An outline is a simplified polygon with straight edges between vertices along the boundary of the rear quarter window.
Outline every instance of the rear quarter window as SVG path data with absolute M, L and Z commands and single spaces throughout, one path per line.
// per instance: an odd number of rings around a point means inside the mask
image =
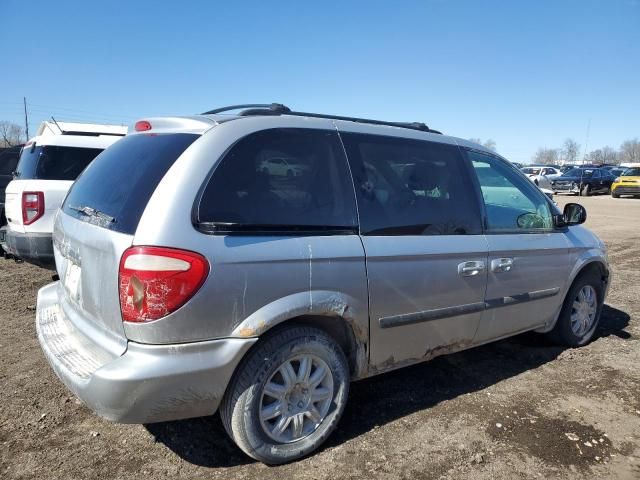
M 158 184 L 178 157 L 200 136 L 197 134 L 141 134 L 124 137 L 100 154 L 82 174 L 72 187 L 63 205 L 63 212 L 86 221 L 93 220 L 77 210 L 86 206 L 114 219 L 109 222 L 99 221 L 99 225 L 112 230 L 133 235 L 148 201 Z
M 34 148 L 25 148 L 21 156 L 16 170 L 18 179 L 62 180 L 69 181 L 75 180 L 78 176 L 102 151 L 102 149 L 60 146 L 37 146 Z
M 210 233 L 223 232 L 281 233 L 307 231 L 333 233 L 354 230 L 358 227 L 354 192 L 345 156 L 337 133 L 333 131 L 282 128 L 265 130 L 248 135 L 237 142 L 222 159 L 216 168 L 201 197 L 197 214 L 199 228 Z

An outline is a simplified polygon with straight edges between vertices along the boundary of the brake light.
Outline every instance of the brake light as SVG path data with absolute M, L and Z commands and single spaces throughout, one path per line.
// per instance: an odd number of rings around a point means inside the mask
M 175 311 L 187 302 L 201 287 L 209 272 L 209 263 L 203 256 L 193 252 L 163 247 L 131 247 L 125 251 L 121 259 L 119 269 L 119 292 L 122 320 L 128 322 L 147 322 L 161 318 Z
M 150 122 L 146 121 L 142 120 L 144 121 L 139 121 L 135 123 L 135 127 L 134 127 L 136 131 L 147 131 L 152 129 L 152 124 L 151 126 Z
M 23 224 L 28 225 L 32 224 L 44 215 L 45 211 L 44 194 L 43 192 L 22 192 L 22 210 Z

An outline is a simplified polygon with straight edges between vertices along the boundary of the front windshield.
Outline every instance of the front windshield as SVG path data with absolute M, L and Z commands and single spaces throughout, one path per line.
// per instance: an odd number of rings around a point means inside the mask
M 622 176 L 640 176 L 640 167 L 635 167 L 637 168 L 630 168 L 623 173 L 622 172 Z
M 592 176 L 594 171 L 593 169 L 583 169 L 575 168 L 570 170 L 564 174 L 565 176 L 574 177 L 586 177 L 588 178 Z

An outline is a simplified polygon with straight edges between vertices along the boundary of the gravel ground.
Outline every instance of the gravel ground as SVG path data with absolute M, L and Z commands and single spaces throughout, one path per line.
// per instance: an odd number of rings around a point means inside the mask
M 531 333 L 356 383 L 340 428 L 319 453 L 296 463 L 270 468 L 245 457 L 226 437 L 218 417 L 149 425 L 116 425 L 103 420 L 92 414 L 63 387 L 47 364 L 37 344 L 34 323 L 36 290 L 50 281 L 50 272 L 26 265 L 0 260 L 0 479 L 54 478 L 59 479 L 108 478 L 239 478 L 291 479 L 382 478 L 386 479 L 487 478 L 640 478 L 640 269 L 640 200 L 603 197 L 577 198 L 589 211 L 588 225 L 607 243 L 614 276 L 597 339 L 584 348 L 567 350 L 552 345 Z M 559 204 L 577 200 L 560 196 Z

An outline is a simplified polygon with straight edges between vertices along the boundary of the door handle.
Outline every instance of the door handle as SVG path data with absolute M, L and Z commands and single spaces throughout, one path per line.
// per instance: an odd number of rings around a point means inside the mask
M 491 271 L 498 273 L 504 272 L 508 272 L 512 269 L 514 261 L 513 258 L 499 258 L 491 260 Z
M 459 275 L 464 276 L 476 276 L 481 272 L 485 270 L 486 266 L 484 261 L 466 261 L 458 265 L 458 271 Z

